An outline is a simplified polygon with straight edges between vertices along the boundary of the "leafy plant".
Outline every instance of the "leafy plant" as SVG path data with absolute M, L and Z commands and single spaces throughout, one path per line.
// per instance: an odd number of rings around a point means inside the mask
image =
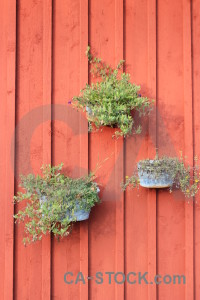
M 139 187 L 140 183 L 139 172 L 141 177 L 144 172 L 145 176 L 151 177 L 153 173 L 154 178 L 157 179 L 167 174 L 167 176 L 171 178 L 172 184 L 170 187 L 170 191 L 171 193 L 174 187 L 178 188 L 184 193 L 185 197 L 189 198 L 195 196 L 199 189 L 200 179 L 200 170 L 197 164 L 197 156 L 194 160 L 195 162 L 194 167 L 191 167 L 186 164 L 186 158 L 183 158 L 182 153 L 180 158 L 174 157 L 170 157 L 164 156 L 160 158 L 156 155 L 155 160 L 148 159 L 139 161 L 137 171 L 136 169 L 131 177 L 126 176 L 126 181 L 121 185 L 124 191 L 128 186 L 132 188 Z
M 17 223 L 24 222 L 25 224 L 25 231 L 24 244 L 33 242 L 42 239 L 42 235 L 52 232 L 57 237 L 63 237 L 68 235 L 71 229 L 72 222 L 77 220 L 74 213 L 77 208 L 77 206 L 85 211 L 89 211 L 95 204 L 99 202 L 99 198 L 98 195 L 99 189 L 97 185 L 94 181 L 95 177 L 93 173 L 91 173 L 87 176 L 75 179 L 66 176 L 60 173 L 62 169 L 63 164 L 56 166 L 46 165 L 42 167 L 42 176 L 38 175 L 30 174 L 26 176 L 21 175 L 21 182 L 20 186 L 23 188 L 24 192 L 18 192 L 16 196 L 14 196 L 14 203 L 25 202 L 25 206 L 14 215 Z
M 121 60 L 115 69 L 114 69 L 102 62 L 100 58 L 93 57 L 90 51 L 90 47 L 87 48 L 86 54 L 91 67 L 91 72 L 95 77 L 99 78 L 96 83 L 86 84 L 85 88 L 81 91 L 80 95 L 73 97 L 73 105 L 79 109 L 87 112 L 87 116 L 89 123 L 89 128 L 91 132 L 94 129 L 91 124 L 94 123 L 97 129 L 103 126 L 109 126 L 119 128 L 115 132 L 115 136 L 126 136 L 131 134 L 134 128 L 135 133 L 141 133 L 141 125 L 136 127 L 131 112 L 133 110 L 138 111 L 140 116 L 144 115 L 150 111 L 150 100 L 146 97 L 141 97 L 140 91 L 140 87 L 130 82 L 130 75 L 121 70 L 125 61 Z

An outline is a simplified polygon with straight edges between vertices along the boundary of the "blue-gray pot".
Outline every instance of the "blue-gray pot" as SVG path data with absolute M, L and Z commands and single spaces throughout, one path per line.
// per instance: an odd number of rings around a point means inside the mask
M 72 209 L 67 209 L 66 214 L 66 215 L 69 219 L 69 221 L 83 221 L 89 219 L 89 214 L 90 216 L 91 209 L 89 210 L 80 209 L 79 201 L 76 201 L 75 206 L 73 213 L 72 214 Z M 40 205 L 41 205 L 48 200 L 46 196 L 42 196 L 40 199 Z M 101 192 L 100 191 L 99 187 L 97 185 L 97 193 Z M 84 202 L 84 198 L 82 201 Z
M 141 169 L 140 165 L 140 161 L 138 164 L 138 173 L 140 181 L 140 185 L 143 187 L 150 188 L 165 188 L 169 187 L 173 185 L 173 180 L 170 174 L 166 172 L 159 174 L 159 178 L 157 175 L 156 177 L 156 172 L 153 172 L 153 168 L 148 168 L 148 165 L 145 169 Z M 155 161 L 154 160 L 150 160 L 149 163 L 153 165 Z
M 72 215 L 72 213 L 69 209 L 66 213 L 66 217 L 67 215 L 69 219 L 69 221 L 83 221 L 89 219 L 89 214 L 90 216 L 91 208 L 89 211 L 82 209 L 80 209 L 80 204 L 79 206 L 78 200 L 75 206 L 74 212 Z M 84 201 L 83 199 L 82 201 Z

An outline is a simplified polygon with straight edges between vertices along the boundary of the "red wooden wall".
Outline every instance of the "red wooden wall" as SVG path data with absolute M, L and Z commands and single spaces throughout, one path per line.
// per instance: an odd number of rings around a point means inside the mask
M 0 0 L 0 188 L 0 299 L 8 300 L 43 299 L 65 299 L 98 300 L 102 299 L 173 300 L 200 300 L 200 212 L 199 197 L 195 199 L 197 203 L 187 203 L 179 193 L 170 194 L 166 191 L 157 192 L 145 190 L 121 192 L 120 185 L 124 175 L 130 175 L 137 160 L 155 154 L 155 146 L 159 148 L 160 153 L 171 154 L 179 154 L 179 150 L 183 150 L 191 164 L 195 155 L 200 155 L 200 0 L 179 0 L 175 1 L 149 0 L 57 0 Z M 57 164 L 64 161 L 65 173 L 74 177 L 85 174 L 106 158 L 108 158 L 98 172 L 98 180 L 101 184 L 101 194 L 102 204 L 93 209 L 89 220 L 75 225 L 71 235 L 59 242 L 48 236 L 41 242 L 26 247 L 22 245 L 23 226 L 14 226 L 12 215 L 14 211 L 12 197 L 18 189 L 19 173 L 38 172 L 43 163 Z M 85 51 L 88 44 L 107 62 L 115 65 L 121 58 L 126 60 L 125 70 L 131 74 L 132 81 L 141 84 L 142 93 L 156 100 L 156 108 L 144 125 L 143 135 L 126 139 L 112 139 L 113 129 L 105 128 L 102 133 L 87 134 L 87 121 L 82 114 L 75 111 L 67 103 L 87 82 L 91 82 Z M 150 279 L 157 274 L 165 275 L 184 274 L 186 278 L 186 284 L 152 285 L 138 284 L 109 284 L 107 279 L 101 286 L 90 280 L 86 284 L 68 285 L 64 282 L 64 274 L 69 271 L 76 275 L 80 271 L 87 276 L 92 276 L 97 272 L 148 272 Z

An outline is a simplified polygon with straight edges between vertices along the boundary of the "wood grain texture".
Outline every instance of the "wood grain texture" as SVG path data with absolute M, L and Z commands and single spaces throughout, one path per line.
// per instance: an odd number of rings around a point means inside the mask
M 85 1 L 80 1 L 80 90 L 88 83 L 88 61 L 85 55 L 86 50 L 88 45 L 88 0 L 83 0 Z M 88 123 L 86 118 L 80 113 L 80 131 L 82 130 L 87 134 L 80 134 L 80 164 L 82 167 L 80 175 L 88 175 L 88 133 L 87 135 L 88 127 Z M 88 257 L 88 242 L 89 244 L 88 235 L 88 221 L 84 221 L 86 222 L 81 222 L 80 227 L 80 271 L 86 278 L 88 275 L 88 270 L 89 266 Z M 80 300 L 88 300 L 88 280 L 85 285 L 80 285 Z
M 200 1 L 193 1 L 192 4 L 192 55 L 193 59 L 192 63 L 192 67 L 193 99 L 193 108 L 194 136 L 194 155 L 200 156 L 200 117 L 199 119 L 200 111 L 200 71 L 199 73 L 200 67 Z M 193 254 L 194 264 L 194 271 L 193 275 L 194 283 L 194 299 L 200 299 L 200 254 L 199 256 L 200 250 L 200 195 L 195 196 L 194 211 L 194 250 Z
M 157 107 L 156 103 L 157 91 L 157 59 L 156 55 L 157 39 L 157 32 L 156 27 L 157 23 L 157 2 L 154 0 L 149 0 L 148 3 L 147 13 L 148 17 L 148 67 L 147 87 L 149 91 L 148 96 L 155 101 L 154 104 L 154 109 L 149 117 L 148 132 L 149 136 L 148 147 L 148 157 L 153 158 L 155 157 L 155 150 L 157 147 Z M 157 194 L 156 190 L 149 190 L 148 197 L 147 202 L 148 200 L 148 281 L 153 283 L 152 279 L 157 273 L 157 261 L 156 257 L 157 237 Z M 148 285 L 148 299 L 151 300 L 157 299 L 157 288 L 155 283 Z
M 0 64 L 1 68 L 0 79 L 0 147 L 1 151 L 0 158 L 0 208 L 0 224 L 1 228 L 0 247 L 0 267 L 1 271 L 0 280 L 0 287 L 1 293 L 0 298 L 9 300 L 13 299 L 13 256 L 14 234 L 14 224 L 13 217 L 14 209 L 13 205 L 14 187 L 14 167 L 13 163 L 15 154 L 13 150 L 11 154 L 11 142 L 13 137 L 15 125 L 15 97 L 16 49 L 16 1 L 10 0 L 8 1 L 0 1 L 0 41 L 1 49 Z
M 121 183 L 124 179 L 124 138 L 122 137 L 115 141 L 115 156 L 116 160 L 115 167 L 115 180 L 116 190 L 118 191 L 116 199 L 116 239 L 115 269 L 115 273 L 120 272 L 124 273 L 125 269 L 124 268 L 124 193 L 120 192 L 120 187 Z M 120 60 L 124 59 L 123 47 L 124 41 L 124 6 L 123 0 L 115 0 L 115 65 L 117 65 Z M 115 299 L 119 300 L 124 298 L 124 284 L 115 284 Z
M 183 61 L 184 57 L 183 50 L 183 6 L 181 1 L 174 2 L 170 1 L 166 2 L 158 1 L 157 46 L 157 134 L 159 153 L 161 155 L 179 156 L 181 149 L 184 153 L 185 147 L 184 106 L 184 93 L 183 89 L 184 81 L 184 70 Z M 168 190 L 158 191 L 157 204 L 157 273 L 163 276 L 167 274 L 171 276 L 174 274 L 181 274 L 186 275 L 185 264 L 185 202 L 184 195 L 178 191 L 174 191 L 171 195 Z M 158 299 L 183 299 L 185 296 L 185 285 L 183 283 L 179 285 L 177 284 L 173 285 L 161 284 L 158 287 Z
M 111 128 L 103 128 L 102 132 L 91 133 L 90 137 L 89 152 L 89 162 L 90 169 L 94 169 L 97 163 L 109 158 L 98 171 L 98 180 L 102 185 L 100 194 L 102 202 L 94 211 L 89 222 L 89 272 L 92 277 L 98 272 L 102 272 L 104 277 L 104 282 L 100 286 L 91 281 L 89 288 L 89 297 L 92 299 L 109 299 L 113 298 L 118 299 L 122 299 L 124 294 L 124 289 L 123 285 L 115 285 L 113 275 L 111 275 L 112 284 L 109 284 L 108 275 L 104 272 L 123 272 L 124 268 L 124 244 L 123 240 L 124 222 L 123 196 L 120 187 L 120 183 L 123 179 L 123 139 L 112 139 L 115 130 Z M 114 66 L 123 58 L 123 1 L 114 1 L 110 2 L 104 1 L 100 2 L 90 1 L 89 19 L 90 29 L 89 41 L 93 51 L 97 56 L 102 58 L 105 62 Z M 92 77 L 90 77 L 90 82 L 92 81 Z M 102 214 L 105 217 L 101 218 Z
M 43 107 L 44 105 L 43 114 L 43 160 L 43 164 L 51 164 L 51 99 L 52 85 L 51 87 L 52 79 L 52 8 L 52 0 L 44 0 L 43 3 Z M 51 236 L 46 236 L 42 241 L 42 300 L 51 300 Z
M 88 42 L 87 36 L 88 26 L 88 18 L 87 1 L 58 1 L 54 3 L 54 22 L 58 25 L 53 28 L 53 68 L 54 72 L 53 81 L 53 142 L 52 149 L 53 165 L 64 162 L 64 171 L 67 176 L 78 177 L 87 174 L 88 170 L 88 127 L 87 121 L 83 115 L 72 108 L 68 102 L 74 95 L 78 95 L 80 91 L 85 85 L 88 79 L 88 73 L 87 60 L 85 53 Z M 53 238 L 52 249 L 52 297 L 60 299 L 88 299 L 87 275 L 88 267 L 88 240 L 87 221 L 81 223 L 79 222 L 73 225 L 72 233 L 67 237 L 59 242 Z M 86 284 L 68 285 L 64 282 L 64 274 L 72 271 L 75 277 L 81 271 L 85 277 Z M 60 111 L 58 105 L 62 105 Z
M 143 188 L 121 192 L 120 184 L 125 175 L 131 176 L 138 160 L 155 156 L 155 147 L 159 148 L 159 154 L 178 155 L 181 149 L 187 156 L 188 163 L 192 164 L 194 155 L 200 156 L 200 123 L 199 119 L 200 109 L 200 1 L 174 0 L 109 0 L 96 1 L 90 0 L 59 1 L 45 0 L 1 0 L 0 5 L 0 164 L 0 300 L 55 299 L 161 300 L 196 300 L 200 298 L 200 240 L 199 236 L 200 214 L 199 195 L 188 204 L 179 191 L 169 194 L 167 190 L 149 191 Z M 23 225 L 13 227 L 14 170 L 16 175 L 15 186 L 18 192 L 19 174 L 39 173 L 42 163 L 58 164 L 64 161 L 64 173 L 74 177 L 86 174 L 106 159 L 97 173 L 102 203 L 93 208 L 89 221 L 74 224 L 72 234 L 59 242 L 47 235 L 42 241 L 25 248 L 22 243 L 23 233 Z M 141 85 L 141 94 L 156 100 L 154 110 L 149 117 L 142 119 L 143 130 L 140 136 L 134 135 L 126 139 L 111 139 L 115 129 L 107 128 L 88 135 L 88 124 L 85 115 L 73 109 L 68 102 L 88 82 L 92 82 L 85 53 L 88 43 L 94 53 L 113 66 L 124 58 L 126 62 L 125 72 L 130 73 L 132 82 Z M 161 284 L 157 286 L 153 284 L 116 284 L 112 273 L 110 285 L 107 272 L 148 272 L 148 280 L 152 282 L 156 274 L 166 275 L 183 274 L 186 278 L 186 284 Z M 79 272 L 83 273 L 86 283 L 67 285 L 64 281 L 64 274 L 69 271 L 74 273 L 73 281 Z M 89 281 L 86 276 L 95 276 L 96 272 L 102 272 L 104 276 L 104 284 L 96 284 L 94 279 Z M 136 125 L 139 117 L 133 114 Z M 23 206 L 17 205 L 16 211 Z
M 52 22 L 51 18 L 52 14 L 51 0 L 39 1 L 28 1 L 18 1 L 17 12 L 18 25 L 17 32 L 17 97 L 16 120 L 16 171 L 17 179 L 16 186 L 18 191 L 19 174 L 40 173 L 40 167 L 44 164 L 51 163 L 51 70 L 51 60 Z M 50 299 L 51 281 L 51 253 L 50 236 L 44 237 L 43 241 L 36 243 L 25 248 L 22 242 L 23 234 L 23 226 L 16 226 L 15 259 L 15 280 L 14 299 Z M 19 205 L 17 209 L 23 206 Z M 23 282 L 23 289 L 21 285 Z
M 152 62 L 149 66 L 150 51 L 153 49 L 153 42 L 148 34 L 153 34 L 151 26 L 149 16 L 149 1 L 125 1 L 125 48 L 126 72 L 130 73 L 132 82 L 141 86 L 141 95 L 153 96 L 150 84 L 152 79 L 149 76 L 150 68 L 153 68 Z M 149 220 L 151 211 L 149 205 L 148 190 L 140 187 L 139 190 L 127 190 L 125 196 L 125 269 L 126 273 L 133 272 L 138 273 L 139 272 L 144 273 L 152 270 L 148 260 L 153 259 L 150 249 L 153 245 L 148 242 L 153 241 L 155 232 L 151 232 L 151 236 L 148 237 L 148 231 L 151 231 L 151 222 L 156 222 L 153 214 Z M 126 139 L 125 156 L 125 175 L 130 176 L 137 167 L 137 162 L 141 159 L 148 157 L 148 148 L 150 144 L 148 138 L 148 118 L 140 119 L 134 113 L 134 122 L 142 121 L 142 131 L 141 135 L 134 135 Z M 149 287 L 145 284 L 139 284 L 137 275 L 130 280 L 136 280 L 136 284 L 130 284 L 126 282 L 125 291 L 125 299 L 131 299 L 133 295 L 137 299 L 148 299 L 149 295 Z M 151 22 L 154 21 L 153 16 L 151 16 Z M 150 264 L 154 265 L 154 261 L 152 260 Z M 153 199 L 151 204 L 153 204 Z
M 184 142 L 185 154 L 187 157 L 188 163 L 193 167 L 193 150 L 193 108 L 192 85 L 192 43 L 191 28 L 192 24 L 191 13 L 191 2 L 183 0 L 183 77 L 184 79 L 183 84 L 184 106 Z M 194 235 L 193 212 L 193 200 L 195 199 L 190 199 L 190 201 L 185 203 L 185 275 L 187 279 L 185 289 L 185 299 L 187 300 L 194 299 Z

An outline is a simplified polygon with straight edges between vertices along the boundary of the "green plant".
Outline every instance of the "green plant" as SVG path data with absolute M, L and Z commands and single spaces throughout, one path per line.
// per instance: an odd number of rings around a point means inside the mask
M 195 156 L 194 163 L 194 167 L 190 167 L 186 162 L 186 158 L 183 158 L 182 153 L 180 158 L 174 157 L 170 157 L 164 156 L 159 159 L 157 154 L 154 160 L 147 159 L 139 161 L 138 168 L 134 172 L 131 177 L 126 176 L 125 183 L 121 184 L 124 191 L 128 186 L 132 188 L 139 187 L 140 183 L 140 179 L 138 173 L 143 174 L 143 173 L 147 176 L 153 176 L 156 180 L 167 173 L 168 178 L 171 178 L 172 183 L 170 187 L 170 191 L 171 193 L 174 187 L 178 188 L 184 193 L 185 197 L 189 198 L 195 196 L 199 189 L 200 179 L 200 171 L 199 167 L 197 163 L 198 159 Z
M 63 237 L 69 234 L 72 222 L 77 220 L 74 214 L 78 204 L 79 208 L 88 211 L 97 203 L 99 202 L 98 191 L 98 186 L 93 180 L 96 178 L 92 172 L 87 176 L 75 179 L 66 176 L 60 173 L 62 169 L 63 164 L 56 166 L 46 165 L 42 167 L 42 176 L 38 175 L 30 174 L 26 176 L 21 176 L 21 182 L 20 186 L 23 188 L 24 192 L 18 192 L 16 196 L 14 196 L 14 203 L 25 202 L 25 206 L 14 215 L 17 223 L 24 222 L 25 224 L 25 231 L 24 244 L 36 241 L 37 240 L 41 240 L 43 234 L 46 234 L 51 232 L 57 237 Z
M 79 109 L 83 110 L 87 110 L 87 116 L 89 123 L 89 129 L 93 131 L 92 123 L 94 123 L 97 129 L 103 126 L 119 127 L 115 132 L 116 137 L 120 135 L 125 136 L 130 135 L 134 129 L 135 133 L 141 133 L 141 125 L 135 126 L 131 111 L 138 111 L 140 116 L 144 115 L 150 111 L 150 100 L 146 97 L 142 97 L 138 92 L 140 91 L 140 87 L 130 82 L 130 74 L 121 71 L 122 68 L 125 61 L 121 60 L 115 69 L 114 69 L 102 62 L 100 58 L 93 57 L 90 52 L 90 47 L 87 48 L 86 54 L 91 65 L 91 73 L 96 77 L 101 79 L 94 83 L 88 84 L 87 83 L 85 88 L 81 91 L 80 96 L 73 97 L 73 105 Z

